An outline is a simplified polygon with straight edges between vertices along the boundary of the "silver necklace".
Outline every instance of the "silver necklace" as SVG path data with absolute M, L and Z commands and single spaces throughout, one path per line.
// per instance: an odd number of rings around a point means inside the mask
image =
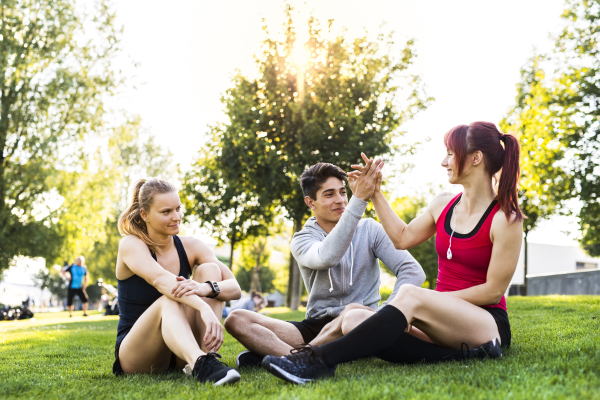
M 450 261 L 452 259 L 451 244 L 452 238 L 455 231 L 456 215 L 456 209 L 457 207 L 460 203 L 462 199 L 462 197 L 461 197 L 454 207 L 453 212 L 452 219 L 454 222 L 454 226 L 453 228 L 451 227 L 452 230 L 449 242 L 449 246 L 447 252 L 447 257 Z

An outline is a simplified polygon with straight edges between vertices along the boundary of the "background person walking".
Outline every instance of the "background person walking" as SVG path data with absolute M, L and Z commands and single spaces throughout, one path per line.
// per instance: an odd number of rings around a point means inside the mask
M 62 275 L 69 280 L 67 299 L 67 304 L 70 317 L 72 317 L 74 308 L 73 301 L 76 294 L 82 303 L 83 316 L 88 316 L 87 312 L 88 308 L 88 297 L 85 291 L 87 287 L 89 279 L 87 268 L 84 264 L 85 260 L 84 256 L 78 256 L 74 264 L 68 265 L 61 270 L 61 275 Z

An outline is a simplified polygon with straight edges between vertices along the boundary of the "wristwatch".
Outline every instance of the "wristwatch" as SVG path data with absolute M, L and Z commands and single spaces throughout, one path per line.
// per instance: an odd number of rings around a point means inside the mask
M 213 299 L 214 298 L 218 297 L 220 293 L 220 289 L 216 281 L 207 281 L 204 283 L 208 283 L 211 287 L 213 292 L 211 295 L 205 297 Z

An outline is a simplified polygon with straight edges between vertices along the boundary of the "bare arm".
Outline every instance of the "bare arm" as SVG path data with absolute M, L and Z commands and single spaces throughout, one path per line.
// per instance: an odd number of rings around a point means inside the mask
M 403 250 L 413 247 L 431 238 L 436 232 L 436 221 L 442 210 L 448 203 L 452 197 L 449 193 L 443 193 L 437 196 L 429 205 L 423 214 L 420 215 L 408 224 L 401 220 L 392 209 L 380 189 L 382 179 L 382 175 L 379 169 L 376 174 L 365 174 L 366 167 L 356 164 L 351 166 L 357 170 L 348 174 L 351 182 L 356 181 L 354 185 L 359 189 L 361 185 L 370 184 L 375 184 L 375 189 L 371 198 L 380 221 L 390 239 L 396 249 Z M 368 157 L 361 152 L 362 157 L 368 165 Z
M 181 237 L 182 241 L 185 241 L 185 247 L 189 249 L 192 253 L 194 258 L 194 264 L 201 268 L 202 264 L 209 263 L 214 263 L 220 268 L 222 279 L 219 283 L 220 294 L 215 298 L 221 301 L 236 300 L 241 297 L 241 289 L 235 277 L 229 268 L 224 264 L 218 260 L 211 248 L 201 241 L 195 238 L 189 237 Z M 178 284 L 172 288 L 171 292 L 175 297 L 180 297 L 185 294 L 189 296 L 194 294 L 204 298 L 212 294 L 212 287 L 207 283 L 197 282 L 191 279 L 185 279 L 181 277 L 177 277 Z
M 118 256 L 131 271 L 145 280 L 154 287 L 162 294 L 173 300 L 187 305 L 199 311 L 213 311 L 205 302 L 199 298 L 194 297 L 190 298 L 176 298 L 171 293 L 171 289 L 176 283 L 176 275 L 166 270 L 161 266 L 152 258 L 147 246 L 137 237 L 130 235 L 122 239 L 119 246 L 119 252 Z
M 424 242 L 433 236 L 436 231 L 436 219 L 453 196 L 447 193 L 443 193 L 435 197 L 424 212 L 413 220 L 408 224 L 401 220 L 392 209 L 381 191 L 376 191 L 372 199 L 376 211 L 380 221 L 390 239 L 396 249 L 408 249 Z
M 162 294 L 170 299 L 189 306 L 194 309 L 200 312 L 201 317 L 206 326 L 206 333 L 204 339 L 205 344 L 207 348 L 215 348 L 217 351 L 223 341 L 223 328 L 219 321 L 208 304 L 198 296 L 190 296 L 176 297 L 172 295 L 171 290 L 177 282 L 176 275 L 166 270 L 161 266 L 152 258 L 148 249 L 147 245 L 135 236 L 129 235 L 122 239 L 119 246 L 117 265 L 124 264 L 130 271 L 139 276 L 154 287 Z
M 495 216 L 492 222 L 491 237 L 493 244 L 492 256 L 487 274 L 485 283 L 462 290 L 448 293 L 463 299 L 475 305 L 485 305 L 498 304 L 506 291 L 515 271 L 520 253 L 522 243 L 523 227 L 522 222 L 516 222 L 509 224 L 504 214 L 500 210 Z

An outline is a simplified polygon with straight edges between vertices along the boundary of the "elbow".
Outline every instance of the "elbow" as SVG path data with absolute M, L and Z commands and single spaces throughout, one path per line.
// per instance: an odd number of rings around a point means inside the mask
M 501 291 L 497 289 L 489 291 L 491 295 L 488 300 L 487 304 L 491 304 L 495 305 L 499 304 L 502 299 L 504 295 L 504 291 Z
M 242 294 L 240 287 L 238 283 L 233 291 L 230 300 L 238 300 L 240 299 Z
M 422 269 L 422 267 L 418 275 L 419 286 L 422 286 L 426 280 L 426 275 Z
M 392 242 L 396 250 L 407 250 L 407 246 L 403 243 L 401 241 L 392 239 Z

